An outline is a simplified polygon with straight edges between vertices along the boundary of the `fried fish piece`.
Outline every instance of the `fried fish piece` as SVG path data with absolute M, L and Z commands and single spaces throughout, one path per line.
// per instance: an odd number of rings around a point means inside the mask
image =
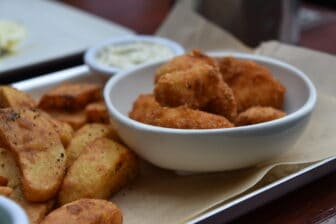
M 105 200 L 97 199 L 81 199 L 65 205 L 64 205 L 50 213 L 40 224 L 65 224 L 63 223 L 72 224 L 122 224 L 122 213 L 120 209 L 113 203 Z
M 163 106 L 175 107 L 185 105 L 193 109 L 199 109 L 205 107 L 214 97 L 218 83 L 221 81 L 220 71 L 208 65 L 200 65 L 196 64 L 189 69 L 185 70 L 179 70 L 161 75 L 161 76 L 156 83 L 154 90 L 155 99 Z
M 140 95 L 136 100 L 133 105 L 132 111 L 129 112 L 129 117 L 140 122 L 147 124 L 164 127 L 170 128 L 189 129 L 205 129 L 222 128 L 226 128 L 233 127 L 233 124 L 224 117 L 197 110 L 191 109 L 185 106 L 181 106 L 173 108 L 165 107 L 160 106 L 160 104 L 156 102 L 154 96 L 150 94 L 146 95 Z
M 195 49 L 191 51 L 190 52 L 180 56 L 174 57 L 173 59 L 162 65 L 156 70 L 155 75 L 155 82 L 157 82 L 162 75 L 167 73 L 171 73 L 176 71 L 180 71 L 187 70 L 191 68 L 197 64 L 203 66 L 203 65 L 208 66 L 215 67 L 213 68 L 218 69 L 218 65 L 216 60 L 208 56 L 197 49 Z
M 280 110 L 270 107 L 266 107 L 257 106 L 249 108 L 245 111 L 240 113 L 237 118 L 235 124 L 238 126 L 248 125 L 260 123 L 269 121 L 277 119 L 286 116 L 286 113 Z
M 66 82 L 57 86 L 46 93 L 42 96 L 39 103 L 39 107 L 43 109 L 50 110 L 56 110 L 54 109 L 63 110 L 78 110 L 83 109 L 88 103 L 100 100 L 102 98 L 101 89 L 98 85 L 90 83 L 70 83 Z
M 108 199 L 113 194 L 120 190 L 124 186 L 134 179 L 134 178 L 138 172 L 138 162 L 136 156 L 128 149 L 122 145 L 108 138 L 98 138 L 89 144 L 69 168 L 59 193 L 58 203 L 61 205 L 83 198 L 93 198 Z
M 222 79 L 220 71 L 214 59 L 213 59 L 197 51 L 175 58 L 168 62 L 166 67 L 172 69 L 163 69 L 166 73 L 159 72 L 160 76 L 156 77 L 156 81 L 154 89 L 155 100 L 163 106 L 176 107 L 184 105 L 192 109 L 197 109 L 221 115 L 230 120 L 234 120 L 237 114 L 237 107 L 233 92 L 231 89 Z M 200 56 L 190 56 L 195 54 Z M 188 61 L 192 61 L 194 63 L 189 63 Z M 183 67 L 184 64 L 189 66 Z
M 231 57 L 226 57 L 219 60 L 220 70 L 222 74 L 224 81 L 230 86 L 233 91 L 237 104 L 239 113 L 253 106 L 268 106 L 280 109 L 283 107 L 284 98 L 285 92 L 285 88 L 279 81 L 275 79 L 271 73 L 267 68 L 252 61 L 248 60 L 239 59 Z
M 31 224 L 39 224 L 45 216 L 50 210 L 53 204 L 53 201 L 43 202 L 39 203 L 27 201 L 22 191 L 22 187 L 20 179 L 21 175 L 20 170 L 16 163 L 13 153 L 9 149 L 0 148 L 0 176 L 7 180 L 7 188 L 10 188 L 12 190 L 5 189 L 7 193 L 8 197 L 20 204 L 27 214 Z
M 20 91 L 13 87 L 9 86 L 0 86 L 0 108 L 13 107 L 28 107 L 33 108 L 37 106 L 37 104 L 35 100 L 27 94 L 21 91 Z
M 49 122 L 49 118 L 42 112 L 36 109 L 20 108 L 6 108 L 0 110 L 0 145 L 11 150 L 14 155 L 22 174 L 21 182 L 24 194 L 27 200 L 37 202 L 45 201 L 54 197 L 57 193 L 65 172 L 65 151 L 58 134 L 54 129 L 53 125 Z

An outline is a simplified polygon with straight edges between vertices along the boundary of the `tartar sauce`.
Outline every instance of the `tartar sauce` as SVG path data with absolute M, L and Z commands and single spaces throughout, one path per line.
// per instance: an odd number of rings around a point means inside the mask
M 123 69 L 128 69 L 140 64 L 145 63 L 156 61 L 169 58 L 174 56 L 174 52 L 169 48 L 163 45 L 154 43 L 144 42 L 132 42 L 128 43 L 125 43 L 117 45 L 113 45 L 107 46 L 101 49 L 96 55 L 97 61 L 105 65 L 116 67 Z

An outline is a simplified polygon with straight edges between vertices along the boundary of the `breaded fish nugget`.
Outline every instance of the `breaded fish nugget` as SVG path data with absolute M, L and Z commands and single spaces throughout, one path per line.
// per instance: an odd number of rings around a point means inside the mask
M 155 82 L 164 74 L 173 72 L 187 70 L 197 64 L 202 65 L 208 65 L 212 67 L 214 67 L 218 69 L 218 65 L 216 60 L 202 53 L 200 50 L 194 49 L 188 53 L 180 56 L 175 57 L 171 60 L 164 64 L 158 68 L 155 74 Z
M 204 107 L 214 98 L 218 84 L 221 80 L 220 74 L 219 70 L 216 69 L 211 66 L 207 65 L 201 65 L 195 64 L 193 67 L 187 70 L 182 70 L 164 74 L 160 77 L 156 84 L 154 89 L 155 99 L 163 106 L 175 107 L 185 105 L 191 108 L 195 109 L 199 109 Z
M 270 107 L 264 107 L 256 106 L 250 108 L 243 112 L 239 114 L 235 123 L 238 127 L 239 126 L 254 124 L 265 122 L 277 119 L 286 116 L 286 113 L 280 110 Z
M 181 106 L 173 108 L 165 107 L 160 106 L 155 100 L 154 95 L 140 95 L 134 103 L 132 111 L 129 113 L 129 117 L 140 122 L 152 125 L 170 128 L 189 129 L 205 129 L 222 128 L 226 128 L 233 127 L 233 124 L 224 117 L 197 110 L 191 109 L 185 106 Z
M 238 112 L 241 112 L 252 106 L 269 106 L 274 108 L 281 109 L 283 105 L 285 91 L 285 87 L 277 80 L 275 79 L 267 68 L 252 61 L 233 58 L 234 57 L 226 57 L 219 60 L 220 69 L 223 78 L 232 89 L 236 100 L 238 108 Z

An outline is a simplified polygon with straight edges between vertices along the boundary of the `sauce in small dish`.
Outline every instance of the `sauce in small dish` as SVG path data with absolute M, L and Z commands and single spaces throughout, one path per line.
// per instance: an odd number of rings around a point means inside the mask
M 120 38 L 114 38 L 94 47 L 91 48 L 85 53 L 84 60 L 93 72 L 106 75 L 113 75 L 121 71 L 131 69 L 144 64 L 165 60 L 184 53 L 183 47 L 177 43 L 168 39 L 154 36 L 135 35 L 133 36 L 127 36 Z

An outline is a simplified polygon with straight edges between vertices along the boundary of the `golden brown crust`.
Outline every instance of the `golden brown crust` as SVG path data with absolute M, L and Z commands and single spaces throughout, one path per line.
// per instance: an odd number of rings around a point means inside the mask
M 113 203 L 108 201 L 96 199 L 81 199 L 65 205 L 55 210 L 48 215 L 40 224 L 65 224 L 63 223 L 72 224 L 122 224 L 122 214 L 120 209 Z
M 163 106 L 175 107 L 185 105 L 191 108 L 195 109 L 199 109 L 205 107 L 209 102 L 214 97 L 218 82 L 221 80 L 219 70 L 212 67 L 208 65 L 201 65 L 195 64 L 193 67 L 187 70 L 180 70 L 169 73 L 163 74 L 160 78 L 156 83 L 154 90 L 154 94 L 157 101 Z
M 13 107 L 28 107 L 33 108 L 37 106 L 37 104 L 34 99 L 25 93 L 14 88 L 10 86 L 0 86 L 0 108 Z
M 96 123 L 91 123 L 93 124 L 87 124 L 85 125 L 77 131 L 75 133 L 71 141 L 66 150 L 67 154 L 67 161 L 66 163 L 68 168 L 71 164 L 72 164 L 86 147 L 88 144 L 98 138 L 105 137 L 111 138 L 118 141 L 118 137 L 116 132 L 108 125 Z
M 152 125 L 171 128 L 188 129 L 203 129 L 224 128 L 233 127 L 233 124 L 224 117 L 197 110 L 194 110 L 184 106 L 174 108 L 164 107 L 160 106 L 155 100 L 154 96 L 149 94 L 150 95 L 140 95 L 134 103 L 132 111 L 129 113 L 129 117 L 140 122 Z
M 280 110 L 270 107 L 264 107 L 256 106 L 250 108 L 243 112 L 239 114 L 235 123 L 238 127 L 239 126 L 254 124 L 265 122 L 277 119 L 286 116 L 286 113 Z
M 48 113 L 49 114 L 54 118 L 62 122 L 64 122 L 68 124 L 75 130 L 79 129 L 80 128 L 85 124 L 87 123 L 87 119 L 86 114 L 84 110 L 75 111 L 71 112 L 63 110 L 49 110 Z
M 85 109 L 86 115 L 88 122 L 93 123 L 104 123 L 108 124 L 110 122 L 110 118 L 106 107 L 104 102 L 102 101 L 98 101 L 100 102 L 96 102 L 88 104 Z
M 39 224 L 45 216 L 50 209 L 53 203 L 52 201 L 40 203 L 32 202 L 27 201 L 22 191 L 21 180 L 20 182 L 21 176 L 20 170 L 15 161 L 13 153 L 9 150 L 0 148 L 0 176 L 5 177 L 8 181 L 8 187 L 12 189 L 9 196 L 13 200 L 20 204 L 27 214 L 31 224 Z
M 40 108 L 48 110 L 52 109 L 65 110 L 76 110 L 83 109 L 88 103 L 100 100 L 101 98 L 101 88 L 95 84 L 85 83 L 64 83 L 59 85 L 53 89 L 48 92 L 44 94 L 40 100 L 39 105 Z
M 13 190 L 12 188 L 5 186 L 0 186 L 0 195 L 8 197 L 12 194 Z
M 216 60 L 206 55 L 199 50 L 198 49 L 194 49 L 186 54 L 179 56 L 175 57 L 168 62 L 159 67 L 156 71 L 155 76 L 155 84 L 163 74 L 170 73 L 177 71 L 181 71 L 190 69 L 191 68 L 196 64 L 204 65 L 207 66 L 214 67 L 218 70 L 218 66 Z
M 270 106 L 279 109 L 283 107 L 285 88 L 279 81 L 275 79 L 267 68 L 252 61 L 233 58 L 234 57 L 226 57 L 219 60 L 220 68 L 221 73 L 223 78 L 228 84 L 232 89 L 236 100 L 238 108 L 238 112 L 241 112 L 252 106 Z
M 4 147 L 9 148 L 14 154 L 18 165 L 22 173 L 22 179 L 21 179 L 23 191 L 27 199 L 31 201 L 45 201 L 55 196 L 62 181 L 65 170 L 65 150 L 60 140 L 59 136 L 46 116 L 42 113 L 35 109 L 15 108 L 8 108 L 4 109 L 0 109 L 0 140 Z
M 89 144 L 69 168 L 59 193 L 59 204 L 62 205 L 81 198 L 93 198 L 108 199 L 113 194 L 120 190 L 120 188 L 127 184 L 136 176 L 138 168 L 137 160 L 133 153 L 123 146 L 107 138 L 98 138 Z

